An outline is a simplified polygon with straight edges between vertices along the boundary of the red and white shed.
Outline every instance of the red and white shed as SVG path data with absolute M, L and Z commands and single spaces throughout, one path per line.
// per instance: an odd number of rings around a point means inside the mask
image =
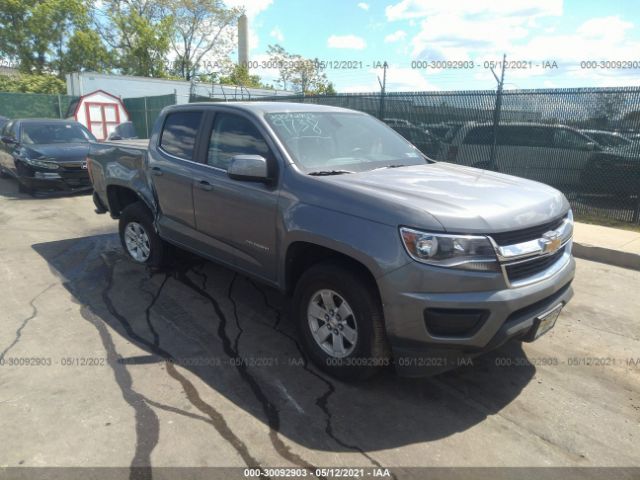
M 102 90 L 97 90 L 88 94 L 82 96 L 71 105 L 72 112 L 70 116 L 90 130 L 98 140 L 105 140 L 108 136 L 115 128 L 119 124 L 130 120 L 129 115 L 121 99 Z

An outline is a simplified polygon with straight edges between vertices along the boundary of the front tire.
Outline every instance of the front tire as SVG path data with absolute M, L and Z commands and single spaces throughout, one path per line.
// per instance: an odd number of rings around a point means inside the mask
M 31 187 L 26 185 L 19 180 L 18 181 L 18 189 L 19 193 L 22 193 L 34 196 L 35 190 Z
M 157 268 L 162 266 L 166 249 L 164 242 L 156 232 L 153 223 L 153 218 L 149 210 L 143 202 L 137 202 L 128 206 L 122 211 L 119 221 L 119 230 L 120 238 L 123 248 L 130 258 L 136 262 L 142 264 Z
M 312 361 L 322 370 L 335 377 L 346 380 L 354 380 L 368 378 L 376 374 L 382 366 L 387 364 L 389 358 L 383 319 L 382 308 L 376 288 L 365 276 L 339 265 L 328 263 L 313 266 L 303 274 L 297 284 L 292 304 L 292 311 L 299 330 L 302 342 Z

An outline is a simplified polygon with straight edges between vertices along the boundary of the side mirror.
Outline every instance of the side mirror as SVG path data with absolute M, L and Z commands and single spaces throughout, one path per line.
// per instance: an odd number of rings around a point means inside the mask
M 267 160 L 263 157 L 259 155 L 237 155 L 232 157 L 230 164 L 227 171 L 228 176 L 232 179 L 241 181 L 266 182 L 268 178 Z
M 17 145 L 18 143 L 18 142 L 15 138 L 8 136 L 2 136 L 1 138 L 2 142 L 8 145 Z

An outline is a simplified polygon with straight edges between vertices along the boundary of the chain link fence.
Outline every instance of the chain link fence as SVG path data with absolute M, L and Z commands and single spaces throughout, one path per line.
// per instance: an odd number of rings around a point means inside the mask
M 605 224 L 620 222 L 640 224 L 640 87 L 616 88 L 521 90 L 505 90 L 499 103 L 496 91 L 427 92 L 342 94 L 331 96 L 281 96 L 252 98 L 252 100 L 287 101 L 337 106 L 366 112 L 381 119 L 433 159 L 501 172 L 547 183 L 563 191 L 571 203 L 578 218 Z M 0 93 L 0 115 L 11 118 L 37 117 L 65 118 L 70 104 L 77 98 L 64 95 L 44 95 L 21 93 Z M 164 107 L 177 103 L 176 95 L 123 99 L 139 138 L 148 138 L 158 115 Z M 212 99 L 194 96 L 191 100 L 208 101 Z
M 423 92 L 400 93 L 342 94 L 332 96 L 309 96 L 271 97 L 269 101 L 288 101 L 329 105 L 359 110 L 378 117 L 410 141 L 428 156 L 437 160 L 501 172 L 543 182 L 564 191 L 578 218 L 601 223 L 640 223 L 640 88 L 619 88 L 520 90 L 505 90 L 499 103 L 495 91 Z

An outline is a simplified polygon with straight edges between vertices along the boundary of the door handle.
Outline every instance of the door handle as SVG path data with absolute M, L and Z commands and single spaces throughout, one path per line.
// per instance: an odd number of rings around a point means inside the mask
M 151 169 L 151 173 L 156 176 L 160 176 L 163 175 L 163 171 L 158 167 L 154 167 Z
M 197 184 L 198 188 L 203 189 L 201 190 L 209 191 L 213 189 L 213 187 L 208 181 L 204 180 L 200 180 Z

